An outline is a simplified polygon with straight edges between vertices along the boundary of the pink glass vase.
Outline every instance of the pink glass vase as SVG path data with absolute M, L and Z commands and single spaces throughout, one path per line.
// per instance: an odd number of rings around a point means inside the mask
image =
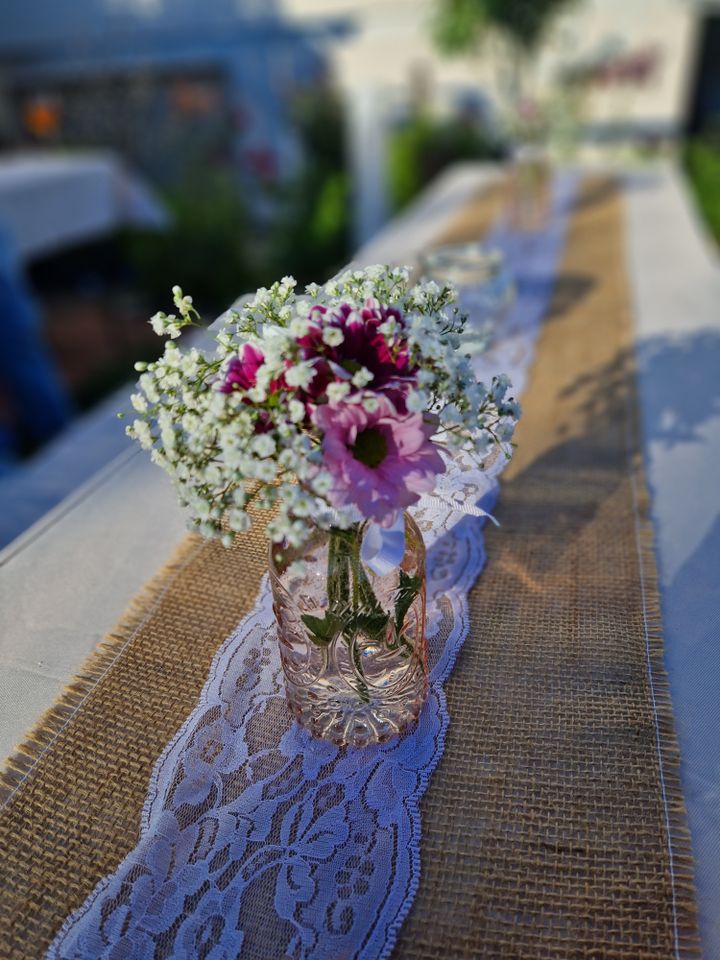
M 356 524 L 348 530 L 319 531 L 299 550 L 275 543 L 270 550 L 270 578 L 288 703 L 293 716 L 314 735 L 341 745 L 362 746 L 388 740 L 416 720 L 428 691 L 427 645 L 425 634 L 425 549 L 420 531 L 410 515 L 405 514 L 405 553 L 398 567 L 381 576 L 368 569 L 361 559 L 361 544 L 367 524 Z

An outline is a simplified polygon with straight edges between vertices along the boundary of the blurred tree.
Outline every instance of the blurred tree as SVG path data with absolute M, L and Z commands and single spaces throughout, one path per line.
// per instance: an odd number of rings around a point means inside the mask
M 575 0 L 440 0 L 434 23 L 434 33 L 439 47 L 447 53 L 463 53 L 474 49 L 483 34 L 490 31 L 501 33 L 515 46 L 526 54 L 534 53 L 555 15 Z
M 481 41 L 488 35 L 498 35 L 507 41 L 509 48 L 508 58 L 510 70 L 504 93 L 510 112 L 514 114 L 523 97 L 523 73 L 539 47 L 552 22 L 559 13 L 577 0 L 437 0 L 433 29 L 435 40 L 440 50 L 450 55 L 468 53 L 477 49 Z
M 302 159 L 296 175 L 283 183 L 245 181 L 243 187 L 223 173 L 191 165 L 178 185 L 163 194 L 172 218 L 169 230 L 162 233 L 130 233 L 126 239 L 126 249 L 138 279 L 139 287 L 153 309 L 168 308 L 171 287 L 178 282 L 194 299 L 205 316 L 214 317 L 240 295 L 291 273 L 304 285 L 311 281 L 323 282 L 347 262 L 350 242 L 349 177 L 346 171 L 342 113 L 339 101 L 325 90 L 299 95 L 292 106 L 294 123 L 302 146 Z
M 293 120 L 303 148 L 303 159 L 297 175 L 276 190 L 277 214 L 269 238 L 268 279 L 274 279 L 291 272 L 302 285 L 312 281 L 323 282 L 346 263 L 350 252 L 350 179 L 346 167 L 344 122 L 341 102 L 329 90 L 320 90 L 298 96 L 292 107 Z

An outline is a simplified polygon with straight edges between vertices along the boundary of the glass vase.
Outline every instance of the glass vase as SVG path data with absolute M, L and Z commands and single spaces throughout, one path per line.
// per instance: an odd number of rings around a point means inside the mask
M 462 352 L 471 355 L 482 352 L 487 348 L 515 297 L 515 284 L 507 268 L 502 251 L 476 242 L 447 244 L 432 248 L 421 255 L 420 264 L 423 276 L 440 284 L 452 283 L 458 291 L 458 306 L 468 317 L 467 326 L 462 336 Z
M 318 530 L 300 550 L 273 543 L 270 552 L 270 580 L 288 703 L 293 716 L 313 734 L 339 745 L 361 746 L 384 741 L 399 733 L 417 718 L 428 691 L 427 647 L 425 633 L 425 549 L 420 530 L 409 514 L 404 514 L 405 552 L 398 566 L 383 574 L 374 573 L 361 559 L 362 543 L 368 524 L 359 522 L 348 529 Z
M 511 187 L 510 206 L 511 223 L 518 231 L 536 231 L 542 229 L 547 222 L 549 216 L 550 176 L 550 168 L 545 149 L 539 144 L 528 143 L 519 145 L 515 148 L 510 180 Z

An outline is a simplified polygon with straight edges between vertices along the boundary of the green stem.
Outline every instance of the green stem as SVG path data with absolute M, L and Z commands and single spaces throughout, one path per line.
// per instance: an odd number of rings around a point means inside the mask
M 358 631 L 358 620 L 369 590 L 375 604 L 379 606 L 361 565 L 360 552 L 361 528 L 358 523 L 347 530 L 332 528 L 329 535 L 328 554 L 328 598 L 330 611 L 346 619 L 343 634 L 348 645 L 358 678 L 356 689 L 362 701 L 367 703 L 370 699 L 368 687 L 365 681 L 359 652 L 354 640 Z
M 327 577 L 328 609 L 327 619 L 334 619 L 339 626 L 350 652 L 358 679 L 354 686 L 363 702 L 370 702 L 369 689 L 365 680 L 360 654 L 355 642 L 358 634 L 363 633 L 376 642 L 386 644 L 391 650 L 400 648 L 402 656 L 410 656 L 414 651 L 412 645 L 402 633 L 405 618 L 421 587 L 420 579 L 401 572 L 393 619 L 384 610 L 377 597 L 361 559 L 362 526 L 359 522 L 346 530 L 334 527 L 329 532 Z M 387 635 L 391 626 L 393 636 L 391 640 Z
M 332 528 L 329 535 L 327 580 L 328 584 L 328 597 L 330 610 L 339 615 L 347 610 L 349 603 L 349 545 L 343 531 Z
M 355 688 L 362 701 L 365 703 L 370 703 L 369 689 L 365 680 L 360 654 L 354 641 L 354 637 L 351 637 L 348 641 L 353 661 L 358 677 Z

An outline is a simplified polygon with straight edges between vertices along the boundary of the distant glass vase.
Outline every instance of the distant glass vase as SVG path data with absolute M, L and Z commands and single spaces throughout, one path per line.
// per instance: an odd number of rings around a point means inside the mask
M 539 143 L 522 143 L 515 146 L 510 181 L 511 186 L 510 207 L 511 221 L 516 230 L 523 231 L 534 231 L 542 229 L 549 217 L 549 199 L 550 167 L 545 148 Z
M 425 631 L 425 549 L 420 530 L 409 514 L 405 514 L 405 551 L 398 566 L 382 576 L 372 572 L 361 560 L 361 545 L 368 524 L 359 523 L 346 530 L 317 531 L 301 550 L 274 543 L 270 552 L 270 578 L 287 699 L 291 713 L 310 733 L 339 745 L 361 746 L 387 741 L 416 721 L 428 691 L 427 645 Z
M 483 352 L 489 345 L 515 297 L 515 284 L 506 266 L 504 256 L 500 250 L 478 242 L 447 244 L 432 248 L 421 255 L 420 264 L 423 275 L 439 284 L 452 283 L 458 291 L 458 304 L 462 312 L 467 314 L 467 325 L 461 337 L 461 346 L 463 353 L 471 355 Z

